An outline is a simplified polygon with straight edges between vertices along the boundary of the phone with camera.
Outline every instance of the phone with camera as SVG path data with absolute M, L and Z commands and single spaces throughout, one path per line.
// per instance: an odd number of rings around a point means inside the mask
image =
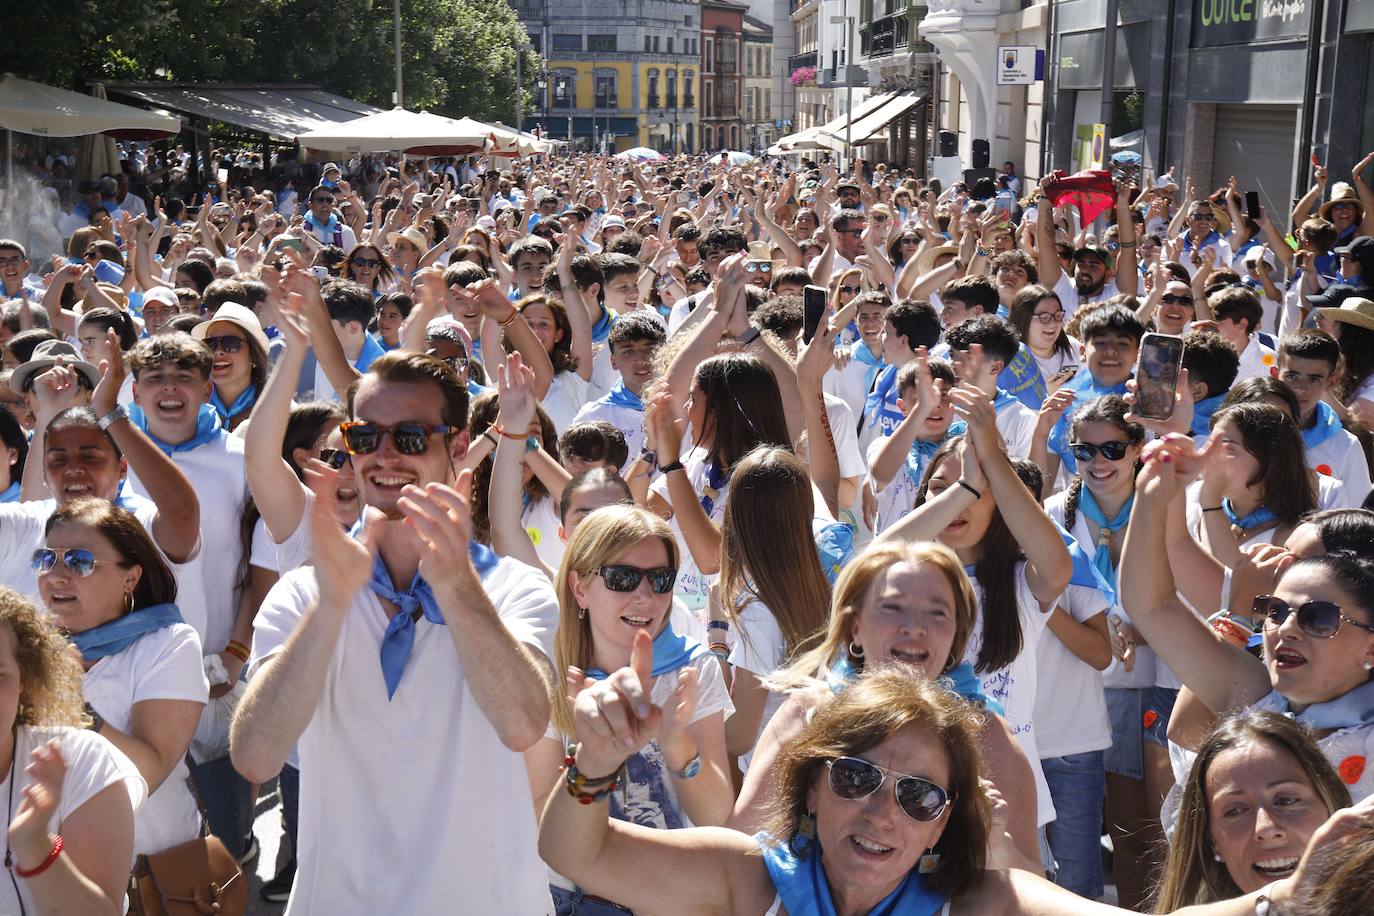
M 804 324 L 803 329 L 803 341 L 809 344 L 812 340 L 824 315 L 827 297 L 827 290 L 823 287 L 808 284 L 803 291 Z
M 1158 420 L 1168 420 L 1173 413 L 1179 373 L 1184 351 L 1183 339 L 1178 336 L 1153 333 L 1147 333 L 1142 340 L 1135 374 L 1136 386 L 1134 413 L 1146 418 Z
M 1259 193 L 1256 191 L 1247 191 L 1245 194 L 1245 203 L 1248 217 L 1252 220 L 1259 220 L 1261 216 Z

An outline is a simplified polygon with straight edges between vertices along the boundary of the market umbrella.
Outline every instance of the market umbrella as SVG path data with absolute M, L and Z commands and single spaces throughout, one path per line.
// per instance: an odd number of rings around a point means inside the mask
M 661 160 L 665 158 L 662 154 L 655 150 L 644 147 L 636 147 L 621 152 L 615 155 L 615 159 L 642 161 L 654 161 Z
M 99 179 L 102 175 L 119 173 L 120 169 L 118 153 L 114 139 L 107 134 L 94 133 L 86 136 L 81 140 L 76 177 L 83 179 Z M 90 94 L 96 99 L 107 100 L 105 89 L 102 83 L 94 83 Z
M 440 156 L 461 155 L 485 151 L 493 141 L 493 128 L 468 118 L 456 120 L 427 112 L 415 112 L 399 107 L 340 123 L 332 124 L 298 135 L 296 139 L 301 145 L 310 149 L 358 153 L 404 152 L 419 156 Z
M 755 157 L 747 152 L 730 150 L 724 152 L 728 162 L 733 165 L 742 165 L 754 161 Z

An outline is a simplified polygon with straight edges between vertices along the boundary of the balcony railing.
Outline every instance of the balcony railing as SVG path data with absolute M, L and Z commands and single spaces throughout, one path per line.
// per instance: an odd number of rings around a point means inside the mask
M 787 73 L 790 74 L 802 67 L 817 67 L 817 52 L 814 50 L 789 57 L 787 67 Z
M 657 109 L 659 106 L 659 98 L 657 94 L 652 93 L 648 95 L 648 108 L 653 109 Z

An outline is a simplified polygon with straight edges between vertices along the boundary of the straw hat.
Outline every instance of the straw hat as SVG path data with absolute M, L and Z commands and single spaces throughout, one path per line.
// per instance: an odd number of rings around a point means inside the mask
M 387 237 L 388 246 L 394 248 L 397 241 L 403 239 L 415 247 L 421 255 L 425 254 L 431 246 L 424 234 L 414 226 L 409 226 L 404 229 L 389 233 Z
M 260 321 L 250 308 L 234 302 L 224 302 L 213 315 L 193 328 L 191 334 L 194 339 L 204 341 L 208 334 L 210 326 L 217 322 L 229 323 L 238 327 L 261 348 L 262 353 L 266 353 L 270 350 L 268 338 L 262 328 Z
M 9 382 L 10 387 L 14 392 L 24 394 L 33 378 L 50 370 L 60 358 L 66 366 L 76 371 L 85 378 L 92 390 L 96 387 L 100 379 L 100 372 L 96 366 L 84 360 L 78 350 L 65 340 L 55 339 L 42 341 L 35 348 L 30 359 L 16 368 L 11 374 Z
M 1331 217 L 1330 212 L 1335 205 L 1343 203 L 1351 203 L 1357 207 L 1357 220 L 1363 217 L 1363 208 L 1358 195 L 1350 184 L 1343 182 L 1338 182 L 1333 185 L 1330 199 L 1320 207 L 1319 212 L 1322 218 L 1329 221 Z
M 917 276 L 927 273 L 935 268 L 937 259 L 947 255 L 957 255 L 960 247 L 950 244 L 944 244 L 924 250 L 918 257 L 916 268 Z
M 1374 301 L 1361 297 L 1350 297 L 1345 299 L 1339 307 L 1329 307 L 1316 309 L 1318 313 L 1329 320 L 1338 321 L 1354 325 L 1374 332 Z

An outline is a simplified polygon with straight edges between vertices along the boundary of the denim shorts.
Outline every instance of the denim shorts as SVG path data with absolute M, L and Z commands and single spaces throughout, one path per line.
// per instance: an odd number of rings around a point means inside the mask
M 1059 885 L 1089 899 L 1099 899 L 1104 892 L 1101 860 L 1102 808 L 1104 785 L 1103 750 L 1042 759 L 1040 763 L 1057 813 L 1056 820 L 1048 825 L 1051 855 L 1057 869 L 1052 880 Z
M 1143 716 L 1148 696 L 1155 688 L 1104 688 L 1104 694 L 1112 729 L 1112 744 L 1104 754 L 1105 770 L 1110 773 L 1138 780 L 1143 779 Z
M 581 889 L 570 891 L 555 885 L 550 885 L 550 890 L 555 906 L 555 916 L 622 916 L 633 913 L 632 910 L 598 898 L 588 898 Z
M 1142 713 L 1142 724 L 1144 731 L 1144 739 L 1162 747 L 1168 747 L 1167 730 L 1171 714 L 1178 697 L 1179 689 L 1156 686 L 1145 690 L 1145 707 Z

